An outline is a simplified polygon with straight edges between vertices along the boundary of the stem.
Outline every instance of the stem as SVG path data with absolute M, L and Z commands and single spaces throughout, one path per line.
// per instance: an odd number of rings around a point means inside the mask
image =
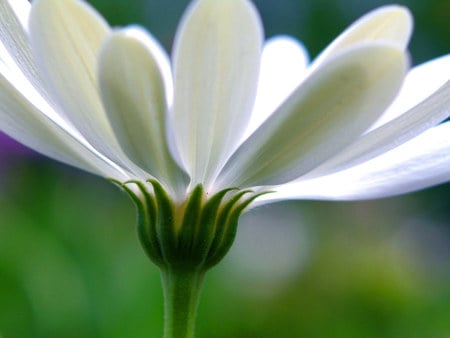
M 193 271 L 177 270 L 169 268 L 161 270 L 161 274 L 164 294 L 164 338 L 194 338 L 195 322 L 202 284 L 204 271 Z

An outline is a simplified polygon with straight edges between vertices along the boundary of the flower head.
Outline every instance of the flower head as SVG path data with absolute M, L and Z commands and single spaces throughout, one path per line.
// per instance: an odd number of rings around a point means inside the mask
M 386 6 L 369 13 L 351 26 L 310 64 L 304 46 L 290 37 L 276 37 L 264 42 L 260 18 L 249 0 L 195 0 L 188 8 L 177 31 L 171 63 L 165 51 L 149 33 L 136 26 L 112 30 L 102 17 L 82 0 L 35 0 L 31 6 L 26 0 L 0 0 L 0 129 L 26 145 L 48 156 L 96 174 L 121 182 L 142 201 L 156 195 L 182 205 L 197 203 L 194 196 L 224 196 L 229 192 L 235 208 L 283 199 L 311 198 L 320 199 L 364 199 L 395 195 L 450 180 L 450 123 L 442 123 L 450 114 L 450 54 L 409 70 L 407 47 L 412 28 L 411 15 L 405 7 Z M 256 193 L 238 203 L 245 189 L 251 189 Z M 139 188 L 133 191 L 126 182 L 132 182 Z M 142 212 L 148 208 L 148 201 L 141 205 Z M 229 188 L 238 188 L 234 195 Z M 271 194 L 257 195 L 270 190 Z

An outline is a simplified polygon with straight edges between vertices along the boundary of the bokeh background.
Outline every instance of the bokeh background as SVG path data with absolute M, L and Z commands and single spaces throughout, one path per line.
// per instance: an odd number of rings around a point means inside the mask
M 450 337 L 450 184 L 420 192 L 384 200 L 340 203 L 303 201 L 282 203 L 264 207 L 242 217 L 236 243 L 227 258 L 207 276 L 198 317 L 198 338 L 204 338 L 385 337 Z M 136 239 L 134 208 L 128 198 L 109 182 L 46 159 L 0 136 L 0 337 L 5 338 L 63 338 L 78 337 L 125 338 L 161 337 L 163 312 L 162 298 L 158 270 L 148 262 Z M 303 40 L 313 57 L 350 23 L 369 10 L 389 2 L 354 0 L 254 0 L 265 22 L 266 35 L 289 34 Z M 137 23 L 147 26 L 169 51 L 178 20 L 188 0 L 90 0 L 113 26 Z M 413 64 L 450 52 L 450 0 L 411 0 L 398 2 L 412 9 L 417 24 L 410 47 Z

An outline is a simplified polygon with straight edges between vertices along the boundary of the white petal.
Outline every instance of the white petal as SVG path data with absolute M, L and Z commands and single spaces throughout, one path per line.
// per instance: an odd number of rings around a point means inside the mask
M 20 93 L 0 74 L 0 130 L 27 146 L 47 156 L 82 169 L 105 177 L 114 178 L 120 180 L 126 180 L 130 178 L 124 171 L 103 157 L 92 149 L 86 142 L 67 131 L 32 104 Z M 51 109 L 48 105 L 47 109 Z
M 151 54 L 158 67 L 162 80 L 164 88 L 166 98 L 168 106 L 171 106 L 173 102 L 173 80 L 170 60 L 168 54 L 160 44 L 151 34 L 143 28 L 137 25 L 133 25 L 128 27 L 121 30 L 120 31 L 129 38 L 141 43 L 145 46 Z
M 95 148 L 115 161 L 120 163 L 118 147 L 100 100 L 96 78 L 97 55 L 102 41 L 109 32 L 109 28 L 102 18 L 90 7 L 85 2 L 74 0 L 37 0 L 33 2 L 30 18 L 30 31 L 33 51 L 51 93 L 61 108 L 59 112 L 65 115 Z
M 342 170 L 369 160 L 413 138 L 424 131 L 436 125 L 445 119 L 450 115 L 450 81 L 449 81 L 427 99 L 406 113 L 374 130 L 364 135 L 353 143 L 351 145 L 328 160 L 308 174 L 307 177 L 316 177 Z
M 390 121 L 404 113 L 430 96 L 435 92 L 450 79 L 450 54 L 429 61 L 413 68 L 407 75 L 401 90 L 398 96 L 387 110 L 371 129 L 374 129 Z
M 3 4 L 7 2 L 8 2 L 15 14 L 15 15 L 20 22 L 21 24 L 24 28 L 26 30 L 28 26 L 28 22 L 29 14 L 31 7 L 31 3 L 27 0 L 0 0 L 1 5 L 0 5 L 4 10 Z
M 286 183 L 304 174 L 352 142 L 381 114 L 394 97 L 402 82 L 407 66 L 407 61 L 404 52 L 396 48 L 384 45 L 372 44 L 365 46 L 359 46 L 342 54 L 326 63 L 308 78 L 295 92 L 235 153 L 225 167 L 220 178 L 220 186 L 247 186 Z
M 31 6 L 29 2 L 25 0 L 0 0 L 0 36 L 2 48 L 1 53 L 1 60 L 11 71 L 23 73 L 30 83 L 34 85 L 41 94 L 45 92 L 42 88 L 40 77 L 36 69 L 29 42 L 29 38 L 26 31 Z
M 428 130 L 410 141 L 380 156 L 353 168 L 327 176 L 280 186 L 275 193 L 262 196 L 258 203 L 262 204 L 278 200 L 291 199 L 355 200 L 372 199 L 397 195 L 422 189 L 446 182 L 450 180 L 450 123 L 448 122 Z
M 332 42 L 315 60 L 312 67 L 317 67 L 328 58 L 341 51 L 355 44 L 371 42 L 378 42 L 390 44 L 402 49 L 405 49 L 409 41 L 412 31 L 413 25 L 413 19 L 409 10 L 405 7 L 394 5 L 387 5 L 374 10 L 366 14 L 351 25 Z
M 265 41 L 261 59 L 261 66 L 257 94 L 254 109 L 244 139 L 248 137 L 253 132 L 263 123 L 270 114 L 274 112 L 302 81 L 306 72 L 309 59 L 307 51 L 301 43 L 291 37 L 285 36 L 277 36 Z
M 193 183 L 211 181 L 239 142 L 246 128 L 255 98 L 262 40 L 262 27 L 254 6 L 247 0 L 229 0 L 225 1 L 209 0 L 194 1 L 181 22 L 174 47 L 174 68 L 175 90 L 173 120 L 183 164 L 191 176 Z
M 137 28 L 129 28 L 115 32 L 108 37 L 103 46 L 99 56 L 99 82 L 103 100 L 110 122 L 122 148 L 130 158 L 157 178 L 173 186 L 180 175 L 179 170 L 172 158 L 166 142 L 166 120 L 167 108 L 165 84 L 160 65 L 167 57 L 161 58 L 164 53 L 162 49 L 154 39 L 141 29 Z

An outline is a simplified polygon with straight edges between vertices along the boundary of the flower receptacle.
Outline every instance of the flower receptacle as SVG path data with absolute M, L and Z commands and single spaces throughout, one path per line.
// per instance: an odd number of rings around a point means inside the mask
M 160 183 L 154 179 L 146 182 L 138 181 L 131 181 L 123 183 L 116 182 L 129 194 L 135 203 L 137 209 L 138 235 L 144 250 L 151 260 L 162 269 L 191 271 L 198 270 L 206 271 L 220 261 L 226 254 L 234 241 L 239 217 L 247 206 L 262 193 L 256 193 L 250 190 L 240 190 L 235 188 L 225 189 L 210 196 L 204 189 L 202 185 L 197 185 L 182 202 L 175 202 Z M 138 189 L 139 194 L 128 186 L 134 183 Z

